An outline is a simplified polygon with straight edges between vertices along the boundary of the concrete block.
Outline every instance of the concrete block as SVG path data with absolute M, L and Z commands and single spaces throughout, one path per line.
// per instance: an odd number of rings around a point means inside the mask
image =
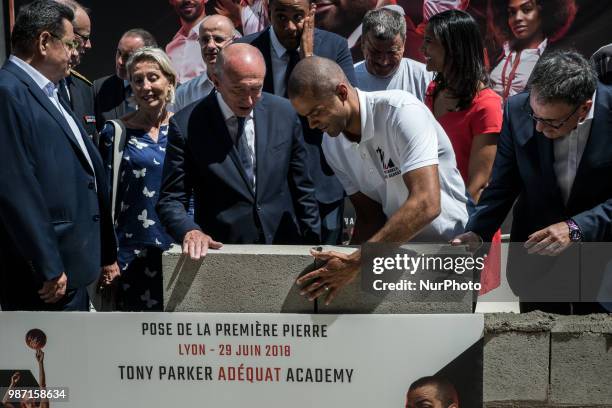
M 551 402 L 560 404 L 593 405 L 612 407 L 612 316 L 603 314 L 584 316 L 559 316 L 551 334 L 552 338 L 551 351 Z
M 196 312 L 253 313 L 314 313 L 314 304 L 301 296 L 298 289 L 294 284 L 295 280 L 304 269 L 313 264 L 312 258 L 309 254 L 310 247 L 302 246 L 224 245 L 223 249 L 210 251 L 203 260 L 195 262 L 181 255 L 179 247 L 175 247 L 165 253 L 163 260 L 164 278 L 164 302 L 167 311 Z
M 359 279 L 358 279 L 343 289 L 333 301 L 330 305 L 325 305 L 323 301 L 318 301 L 318 313 L 325 313 L 333 314 L 342 313 L 355 313 L 366 314 L 370 313 L 381 314 L 415 314 L 450 313 L 472 313 L 472 299 L 471 294 L 466 293 L 453 301 L 435 302 L 430 302 L 416 301 L 408 294 L 402 291 L 387 293 L 379 296 L 363 291 Z
M 485 319 L 484 378 L 484 399 L 488 406 L 498 406 L 492 403 L 508 403 L 523 407 L 545 403 L 548 397 L 550 328 L 555 319 L 550 315 L 536 312 L 522 315 L 506 314 L 487 315 Z
M 459 283 L 468 283 L 468 274 L 462 275 L 452 273 L 436 271 L 402 271 L 395 270 L 376 275 L 369 271 L 362 272 L 368 274 L 365 278 L 360 274 L 356 280 L 342 290 L 329 306 L 325 305 L 323 300 L 318 301 L 318 313 L 359 313 L 400 314 L 463 313 L 471 313 L 474 295 L 471 291 L 458 291 L 449 290 L 443 291 L 423 290 L 419 291 L 399 290 L 388 290 L 377 292 L 371 288 L 375 280 L 391 283 L 410 281 L 418 288 L 421 281 L 442 282 L 446 279 L 452 279 Z M 449 250 L 448 246 L 432 244 L 407 244 L 402 246 L 402 250 L 410 251 L 412 258 L 420 255 L 451 256 L 463 256 L 459 249 L 450 248 L 450 255 L 440 251 Z M 362 247 L 362 258 L 364 265 L 368 265 L 368 256 L 371 264 L 372 257 L 392 257 L 399 252 L 390 245 L 369 244 L 369 247 Z M 351 253 L 355 248 L 341 248 L 346 252 Z

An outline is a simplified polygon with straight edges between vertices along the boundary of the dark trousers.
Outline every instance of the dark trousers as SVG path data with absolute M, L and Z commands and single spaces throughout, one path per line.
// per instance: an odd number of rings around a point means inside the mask
M 342 234 L 344 226 L 343 218 L 344 208 L 344 199 L 330 203 L 324 203 L 318 202 L 321 221 L 321 243 L 325 245 L 340 245 L 342 242 Z
M 14 287 L 7 290 L 2 290 L 0 297 L 0 306 L 3 311 L 89 311 L 89 296 L 86 288 L 68 289 L 64 297 L 55 303 L 45 303 L 39 296 L 35 288 L 29 288 L 25 291 L 23 287 Z

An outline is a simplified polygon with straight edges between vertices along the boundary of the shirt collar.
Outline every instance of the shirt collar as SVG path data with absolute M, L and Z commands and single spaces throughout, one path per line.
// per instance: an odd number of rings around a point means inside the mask
M 176 33 L 172 39 L 172 41 L 179 39 L 188 39 L 197 40 L 199 36 L 199 28 L 202 22 L 202 21 L 198 22 L 195 26 L 191 28 L 187 35 L 182 34 L 182 29 L 179 29 Z
M 217 100 L 225 121 L 229 120 L 229 119 L 237 116 L 234 113 L 224 100 L 220 92 L 216 92 L 216 94 Z M 253 116 L 253 112 L 251 109 L 251 111 L 247 116 L 247 118 L 252 118 Z
M 270 31 L 270 40 L 276 55 L 280 58 L 283 57 L 287 50 L 280 42 L 274 31 L 273 27 L 271 27 L 269 31 Z
M 588 113 L 583 122 L 579 123 L 579 126 L 583 124 L 588 121 L 590 121 L 593 119 L 594 115 L 595 103 L 597 91 L 595 90 L 592 97 L 592 104 L 590 109 Z
M 566 140 L 569 135 L 575 135 L 583 126 L 589 126 L 585 129 L 590 129 L 590 125 L 594 117 L 595 100 L 597 91 L 593 93 L 592 99 L 593 103 L 587 115 L 583 121 L 578 123 L 576 127 L 566 135 L 562 137 L 554 140 L 557 141 Z
M 548 39 L 544 39 L 538 46 L 535 50 L 536 53 L 540 56 L 543 54 L 547 46 L 547 43 Z M 505 57 L 511 54 L 514 50 L 510 48 L 510 44 L 507 40 L 503 45 L 504 53 Z
M 203 87 L 207 87 L 211 86 L 214 87 L 214 85 L 213 81 L 209 78 L 207 70 L 198 77 L 196 77 L 198 86 Z
M 359 101 L 360 113 L 360 125 L 361 131 L 359 144 L 363 143 L 374 137 L 374 133 L 372 127 L 372 120 L 373 116 L 371 112 L 370 105 L 368 98 L 368 93 L 355 88 L 356 89 Z M 342 134 L 346 139 L 346 135 Z
M 194 26 L 190 31 L 188 37 L 189 39 L 193 39 L 197 40 L 199 37 L 199 30 L 202 23 L 202 20 Z
M 53 96 L 52 93 L 49 95 L 49 90 L 53 89 L 57 86 L 36 69 L 29 64 L 14 55 L 10 55 L 9 60 L 27 73 L 34 81 L 38 85 L 40 89 L 44 91 L 48 96 Z

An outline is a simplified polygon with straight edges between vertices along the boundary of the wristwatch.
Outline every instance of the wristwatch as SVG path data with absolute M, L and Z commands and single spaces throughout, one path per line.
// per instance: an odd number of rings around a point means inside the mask
M 574 220 L 570 219 L 569 219 L 565 222 L 568 226 L 569 230 L 569 236 L 571 241 L 574 242 L 578 242 L 583 240 L 583 236 L 582 231 L 581 231 L 579 226 L 576 224 Z

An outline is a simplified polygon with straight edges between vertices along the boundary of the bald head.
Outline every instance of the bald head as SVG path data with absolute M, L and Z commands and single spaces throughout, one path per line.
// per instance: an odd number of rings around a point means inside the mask
M 236 74 L 243 75 L 247 73 L 261 73 L 261 77 L 265 76 L 266 67 L 264 58 L 260 51 L 250 44 L 238 43 L 227 45 L 218 55 L 215 72 L 219 80 L 226 74 Z
M 308 95 L 320 98 L 328 97 L 335 94 L 338 85 L 343 84 L 350 88 L 350 84 L 344 73 L 338 64 L 329 59 L 313 56 L 300 61 L 293 70 L 288 83 L 288 95 L 290 99 L 301 96 Z
M 201 48 L 202 57 L 207 67 L 208 72 L 214 71 L 214 66 L 216 62 L 219 51 L 224 47 L 230 44 L 236 36 L 236 32 L 233 24 L 231 20 L 224 16 L 215 14 L 205 17 L 202 22 L 199 29 L 199 41 Z
M 263 56 L 258 49 L 248 44 L 234 43 L 225 47 L 219 52 L 215 66 L 215 74 L 212 81 L 225 102 L 237 117 L 245 117 L 250 113 L 261 96 L 266 69 Z
M 231 20 L 227 17 L 222 15 L 216 14 L 212 14 L 214 15 L 207 16 L 203 19 L 199 29 L 201 34 L 204 29 L 212 29 L 217 28 L 222 30 L 227 33 L 231 34 L 235 31 L 234 25 Z

